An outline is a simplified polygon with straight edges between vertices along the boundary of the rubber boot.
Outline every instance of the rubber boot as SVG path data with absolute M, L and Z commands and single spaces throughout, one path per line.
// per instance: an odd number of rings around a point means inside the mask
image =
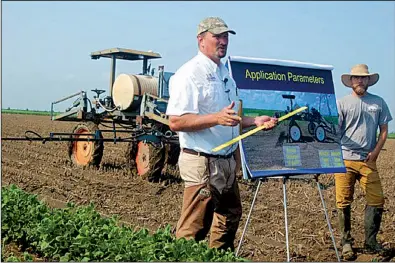
M 384 255 L 388 252 L 382 245 L 378 243 L 376 238 L 380 228 L 382 218 L 383 208 L 374 207 L 370 206 L 366 206 L 365 211 L 365 242 L 364 246 L 365 250 L 365 253 L 371 254 L 375 254 Z
M 354 260 L 355 258 L 355 254 L 352 247 L 353 239 L 351 236 L 351 208 L 352 207 L 348 206 L 347 207 L 338 209 L 339 220 L 339 224 L 341 232 L 342 240 L 341 238 L 342 251 L 342 255 L 344 260 Z

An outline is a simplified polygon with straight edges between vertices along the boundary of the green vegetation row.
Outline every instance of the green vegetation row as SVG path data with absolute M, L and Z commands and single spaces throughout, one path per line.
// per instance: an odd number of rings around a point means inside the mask
M 50 116 L 51 114 L 51 112 L 49 111 L 43 111 L 33 110 L 25 109 L 27 110 L 17 109 L 3 109 L 1 110 L 2 114 L 18 114 L 33 115 L 37 115 Z M 54 112 L 54 115 L 59 114 L 59 112 Z
M 276 110 L 265 110 L 250 108 L 243 108 L 243 115 L 251 117 L 259 116 L 264 115 L 270 116 L 274 116 L 274 112 L 275 114 Z
M 121 225 L 116 217 L 104 218 L 95 210 L 93 205 L 78 207 L 71 203 L 62 209 L 52 209 L 37 199 L 37 196 L 26 193 L 14 185 L 2 188 L 2 230 L 3 245 L 12 241 L 23 247 L 24 251 L 32 251 L 32 253 L 50 261 L 121 261 L 125 262 L 142 261 L 186 261 L 213 262 L 224 261 L 228 262 L 235 261 L 247 261 L 235 256 L 233 252 L 214 249 L 210 249 L 205 241 L 197 242 L 193 240 L 175 239 L 170 226 L 158 230 L 151 235 L 147 229 L 135 230 L 128 226 Z

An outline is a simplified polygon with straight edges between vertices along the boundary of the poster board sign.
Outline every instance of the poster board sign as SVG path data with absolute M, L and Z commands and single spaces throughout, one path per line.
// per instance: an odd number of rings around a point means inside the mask
M 230 56 L 227 61 L 226 65 L 235 81 L 239 97 L 242 101 L 243 109 L 243 115 L 252 117 L 266 115 L 278 118 L 302 106 L 306 105 L 307 109 L 279 123 L 274 129 L 266 131 L 260 131 L 244 139 L 239 142 L 243 167 L 252 178 L 284 175 L 317 174 L 346 172 L 342 156 L 340 141 L 340 133 L 338 127 L 338 115 L 332 74 L 333 66 L 290 61 Z M 244 133 L 253 128 L 242 129 Z

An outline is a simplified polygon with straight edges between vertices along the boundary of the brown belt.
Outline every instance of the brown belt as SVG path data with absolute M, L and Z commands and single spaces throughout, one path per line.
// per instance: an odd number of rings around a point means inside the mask
M 218 155 L 210 154 L 202 152 L 198 152 L 194 150 L 186 148 L 183 148 L 182 151 L 186 153 L 195 155 L 200 156 L 208 157 L 213 158 L 218 158 L 227 159 L 231 158 L 234 154 L 234 152 L 231 153 L 227 155 Z

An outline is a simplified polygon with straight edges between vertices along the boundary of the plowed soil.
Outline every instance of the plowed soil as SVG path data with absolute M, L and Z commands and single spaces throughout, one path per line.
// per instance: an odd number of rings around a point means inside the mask
M 119 215 L 121 220 L 137 228 L 147 228 L 152 231 L 169 224 L 175 228 L 182 205 L 183 182 L 161 183 L 151 183 L 131 174 L 126 165 L 125 154 L 128 143 L 105 143 L 103 159 L 99 168 L 78 168 L 73 166 L 69 160 L 66 142 L 52 142 L 2 141 L 2 185 L 16 184 L 27 192 L 34 193 L 54 207 L 62 207 L 67 201 L 82 205 L 93 202 L 103 215 Z M 287 191 L 288 219 L 291 261 L 337 261 L 337 260 L 315 180 L 293 180 L 286 181 Z M 241 250 L 240 255 L 252 261 L 287 261 L 285 235 L 282 180 L 270 179 L 262 183 Z M 385 213 L 378 238 L 387 247 L 395 248 L 395 140 L 388 140 L 378 160 L 378 166 L 386 198 Z M 71 132 L 76 123 L 64 122 L 52 122 L 48 116 L 9 115 L 2 114 L 2 137 L 23 137 L 26 130 L 32 130 L 43 136 L 49 136 L 49 132 Z M 357 183 L 353 206 L 353 234 L 358 254 L 356 261 L 395 261 L 394 257 L 381 258 L 377 255 L 364 255 L 361 250 L 364 241 L 363 218 L 365 200 Z M 333 174 L 326 174 L 319 177 L 323 189 L 322 191 L 335 237 L 337 247 L 340 254 L 340 239 L 335 206 L 335 194 Z M 235 245 L 237 246 L 241 236 L 256 188 L 257 182 L 239 179 L 244 214 L 237 235 Z

